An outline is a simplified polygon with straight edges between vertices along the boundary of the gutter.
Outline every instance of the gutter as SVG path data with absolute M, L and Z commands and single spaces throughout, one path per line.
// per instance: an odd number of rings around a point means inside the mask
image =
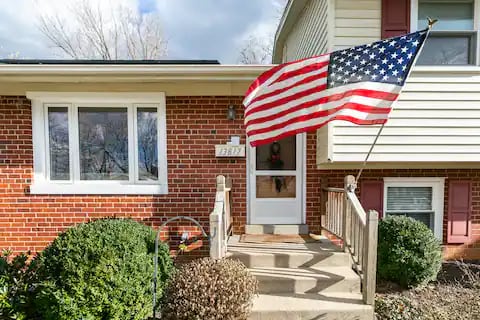
M 50 64 L 48 65 L 42 64 L 33 65 L 29 64 L 0 64 L 0 81 L 7 82 L 17 81 L 22 82 L 26 81 L 53 82 L 60 80 L 84 80 L 86 81 L 99 80 L 103 81 L 107 79 L 112 81 L 121 80 L 183 80 L 216 81 L 252 81 L 262 73 L 271 68 L 273 65 L 127 65 L 110 65 L 106 64 L 100 65 L 78 64 L 80 65 Z

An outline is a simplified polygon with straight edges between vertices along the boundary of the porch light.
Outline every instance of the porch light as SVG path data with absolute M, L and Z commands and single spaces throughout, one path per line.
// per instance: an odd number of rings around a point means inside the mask
M 236 116 L 236 112 L 235 107 L 234 105 L 229 105 L 227 111 L 227 119 L 230 120 L 235 120 Z

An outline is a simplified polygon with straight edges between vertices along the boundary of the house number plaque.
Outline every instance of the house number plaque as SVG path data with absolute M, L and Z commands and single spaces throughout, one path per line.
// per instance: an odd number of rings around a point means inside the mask
M 245 157 L 245 145 L 229 145 L 225 144 L 227 145 L 215 145 L 215 156 L 218 157 Z

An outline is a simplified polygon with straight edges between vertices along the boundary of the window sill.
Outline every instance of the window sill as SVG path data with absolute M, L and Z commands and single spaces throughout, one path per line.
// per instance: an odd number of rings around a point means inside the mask
M 417 66 L 414 66 L 412 70 L 412 74 L 430 72 L 442 72 L 463 73 L 477 73 L 477 75 L 480 71 L 480 66 L 474 65 L 421 65 Z
M 127 184 L 105 183 L 99 182 L 101 183 L 83 183 L 79 184 L 65 183 L 36 183 L 30 186 L 30 194 L 74 194 L 97 195 L 149 195 L 168 194 L 168 186 L 165 184 L 147 185 L 137 184 Z

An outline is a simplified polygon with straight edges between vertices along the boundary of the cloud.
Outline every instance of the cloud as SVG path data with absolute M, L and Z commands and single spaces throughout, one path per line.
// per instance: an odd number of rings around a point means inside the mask
M 275 29 L 279 14 L 278 6 L 283 0 L 185 0 L 91 0 L 103 10 L 108 12 L 112 3 L 121 3 L 142 13 L 156 12 L 161 19 L 168 45 L 169 58 L 176 59 L 217 59 L 224 63 L 236 63 L 239 50 L 243 40 L 250 34 L 262 34 L 269 35 Z M 12 52 L 19 52 L 21 57 L 38 58 L 53 58 L 58 57 L 53 49 L 49 47 L 48 41 L 38 30 L 38 16 L 40 12 L 45 13 L 60 11 L 65 19 L 72 19 L 72 14 L 69 10 L 74 0 L 0 0 L 2 7 L 0 14 L 0 56 L 4 56 Z

